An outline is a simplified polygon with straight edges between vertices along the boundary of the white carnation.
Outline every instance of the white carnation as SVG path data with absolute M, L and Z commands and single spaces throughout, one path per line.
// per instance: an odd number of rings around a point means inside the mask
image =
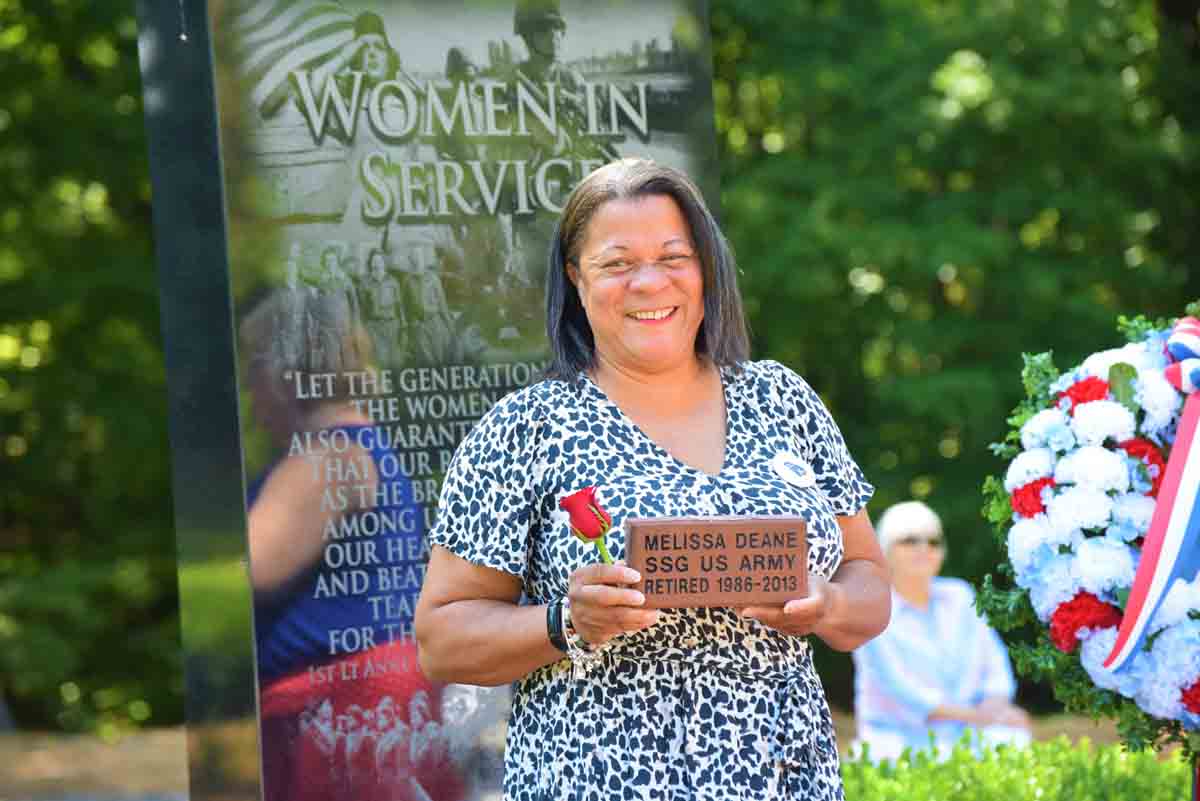
M 1107 438 L 1119 442 L 1132 438 L 1136 430 L 1136 421 L 1133 414 L 1123 405 L 1114 401 L 1098 400 L 1076 406 L 1071 425 L 1076 438 L 1080 445 L 1102 445 Z
M 1200 621 L 1186 619 L 1163 630 L 1156 640 L 1151 653 L 1157 665 L 1157 669 L 1161 682 L 1182 688 L 1194 683 L 1200 675 Z
M 1021 428 L 1020 435 L 1023 447 L 1027 450 L 1044 447 L 1047 443 L 1046 438 L 1049 431 L 1060 426 L 1065 426 L 1069 424 L 1069 419 L 1064 412 L 1056 408 L 1041 410 L 1031 417 Z
M 1158 636 L 1150 652 L 1146 653 L 1144 667 L 1139 666 L 1139 682 L 1135 691 L 1134 698 L 1140 708 L 1152 715 L 1169 719 L 1182 717 L 1185 710 L 1182 703 L 1181 690 L 1196 682 L 1200 675 L 1200 621 L 1185 620 L 1163 630 Z
M 1191 582 L 1187 582 L 1178 577 L 1171 586 L 1158 609 L 1148 623 L 1148 633 L 1171 627 L 1188 619 L 1190 611 L 1200 611 L 1200 576 Z
M 1155 499 L 1146 495 L 1133 493 L 1116 496 L 1113 501 L 1112 518 L 1115 523 L 1127 526 L 1135 531 L 1140 535 L 1144 535 L 1148 530 L 1156 505 Z
M 1149 435 L 1155 435 L 1168 427 L 1181 407 L 1183 397 L 1166 379 L 1162 369 L 1149 369 L 1141 371 L 1135 383 L 1135 401 L 1146 411 L 1141 427 L 1143 432 Z
M 1059 532 L 1051 526 L 1048 517 L 1044 514 L 1039 514 L 1031 518 L 1022 518 L 1015 522 L 1009 531 L 1007 541 L 1008 555 L 1015 571 L 1018 584 L 1022 586 L 1028 586 L 1029 574 L 1041 563 L 1057 552 L 1057 546 L 1071 544 L 1071 531 Z
M 1014 458 L 1007 471 L 1004 484 L 1006 491 L 1010 492 L 1030 482 L 1040 478 L 1048 477 L 1053 474 L 1054 458 L 1053 452 L 1045 448 L 1034 448 L 1020 453 Z
M 1089 445 L 1078 449 L 1064 456 L 1055 466 L 1054 477 L 1056 484 L 1071 484 L 1103 491 L 1126 492 L 1129 487 L 1129 473 L 1124 456 L 1096 445 Z
M 1126 545 L 1104 538 L 1092 538 L 1085 540 L 1076 546 L 1076 556 L 1075 573 L 1081 586 L 1093 594 L 1099 596 L 1131 585 L 1135 570 L 1135 563 L 1132 550 Z
M 1115 643 L 1119 628 L 1115 626 L 1091 632 L 1087 638 L 1081 638 L 1080 660 L 1087 673 L 1098 687 L 1118 692 L 1131 698 L 1138 685 L 1140 669 L 1144 669 L 1146 660 L 1140 652 L 1132 657 L 1124 668 L 1114 672 L 1103 666 Z
M 1165 360 L 1161 354 L 1153 354 L 1145 342 L 1129 343 L 1121 348 L 1105 350 L 1093 354 L 1086 359 L 1080 367 L 1080 371 L 1090 376 L 1094 376 L 1107 381 L 1111 367 L 1119 363 L 1126 363 L 1138 370 L 1161 366 Z
M 1108 525 L 1113 504 L 1112 500 L 1105 492 L 1088 487 L 1071 486 L 1049 499 L 1046 510 L 1052 526 L 1059 531 L 1071 531 L 1077 529 L 1100 529 Z
M 1029 588 L 1031 602 L 1038 617 L 1043 622 L 1047 622 L 1055 610 L 1060 604 L 1073 599 L 1079 590 L 1078 578 L 1075 574 L 1075 561 L 1072 556 L 1064 554 L 1055 554 L 1048 559 L 1041 569 L 1031 576 L 1031 584 Z
M 1181 687 L 1161 683 L 1157 680 L 1153 679 L 1138 686 L 1134 699 L 1139 707 L 1147 713 L 1153 716 L 1169 720 L 1180 718 L 1184 710 L 1182 702 Z

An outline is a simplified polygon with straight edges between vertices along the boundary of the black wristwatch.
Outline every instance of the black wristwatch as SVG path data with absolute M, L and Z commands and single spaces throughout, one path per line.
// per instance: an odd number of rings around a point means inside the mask
M 564 653 L 569 651 L 563 625 L 563 598 L 557 598 L 548 603 L 546 619 L 547 631 L 551 644 Z

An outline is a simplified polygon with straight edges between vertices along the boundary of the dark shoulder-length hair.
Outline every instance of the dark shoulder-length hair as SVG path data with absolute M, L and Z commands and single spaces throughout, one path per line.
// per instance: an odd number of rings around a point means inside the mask
M 663 195 L 674 199 L 687 222 L 702 267 L 704 316 L 696 336 L 695 351 L 720 366 L 735 366 L 749 359 L 749 336 L 736 279 L 737 270 L 733 253 L 694 183 L 680 171 L 645 159 L 621 159 L 600 167 L 585 177 L 569 196 L 556 229 L 550 251 L 546 290 L 547 331 L 552 349 L 552 362 L 547 372 L 550 377 L 572 382 L 595 363 L 595 340 L 576 289 L 567 274 L 567 264 L 578 264 L 579 252 L 589 223 L 600 208 L 610 201 Z

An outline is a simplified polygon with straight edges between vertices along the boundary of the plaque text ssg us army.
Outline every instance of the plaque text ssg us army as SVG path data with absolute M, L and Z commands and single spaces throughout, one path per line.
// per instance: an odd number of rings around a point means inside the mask
M 624 524 L 628 564 L 641 575 L 641 581 L 633 587 L 645 594 L 647 608 L 669 608 L 723 606 L 779 605 L 808 595 L 806 522 L 800 517 L 688 517 L 684 518 L 627 519 Z

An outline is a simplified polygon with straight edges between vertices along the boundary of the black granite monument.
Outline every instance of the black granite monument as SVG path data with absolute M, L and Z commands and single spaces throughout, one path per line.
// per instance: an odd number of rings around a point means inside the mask
M 431 683 L 418 669 L 411 626 L 442 474 L 458 442 L 498 397 L 539 379 L 547 357 L 542 305 L 548 245 L 563 197 L 591 169 L 620 156 L 648 156 L 691 173 L 715 205 L 716 176 L 707 16 L 701 0 L 407 0 L 140 0 L 141 52 L 168 371 L 193 800 L 261 797 L 269 801 L 457 801 L 498 797 L 508 690 Z

